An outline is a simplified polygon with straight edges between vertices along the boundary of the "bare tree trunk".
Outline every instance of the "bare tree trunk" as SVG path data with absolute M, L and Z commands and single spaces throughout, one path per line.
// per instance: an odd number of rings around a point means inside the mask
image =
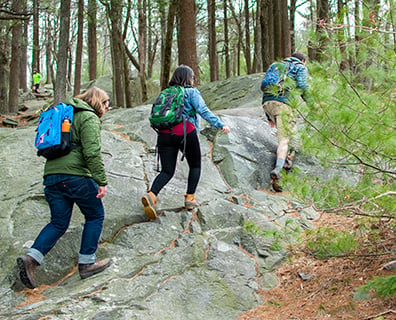
M 22 33 L 22 24 L 21 20 L 15 20 L 13 25 L 11 29 L 12 31 L 12 39 L 11 56 L 9 84 L 9 113 L 18 113 L 19 97 L 19 85 L 20 63 L 20 45 Z M 13 0 L 12 5 L 12 10 L 15 12 L 20 12 L 23 4 L 21 0 Z
M 236 61 L 236 75 L 240 75 L 241 64 L 240 61 L 240 54 L 241 50 L 243 52 L 245 56 L 245 61 L 246 59 L 246 54 L 247 50 L 245 48 L 243 40 L 244 36 L 244 34 L 242 28 L 242 18 L 238 19 L 238 17 L 235 11 L 235 9 L 232 3 L 233 2 L 229 2 L 229 7 L 230 9 L 237 28 L 237 34 L 238 40 L 237 44 Z
M 328 41 L 323 27 L 323 23 L 328 23 L 329 21 L 329 5 L 328 0 L 319 0 L 318 2 L 317 15 L 317 21 L 316 32 L 318 39 L 319 46 L 316 49 L 316 58 L 318 61 L 322 61 L 325 59 L 324 52 Z
M 290 36 L 291 52 L 293 52 L 296 50 L 295 43 L 295 18 L 297 9 L 296 2 L 297 4 L 297 0 L 290 0 Z
M 215 81 L 219 80 L 219 74 L 218 61 L 217 52 L 216 29 L 216 7 L 215 0 L 207 0 L 208 12 L 208 50 L 209 55 L 210 77 L 210 81 Z
M 96 0 L 89 0 L 88 3 L 88 52 L 89 74 L 89 80 L 93 80 L 97 78 L 97 37 L 96 33 L 97 21 L 96 14 L 97 16 L 97 7 Z
M 79 0 L 78 3 L 78 17 L 77 15 L 78 21 L 77 41 L 76 52 L 75 70 L 74 79 L 74 92 L 73 94 L 74 96 L 80 93 L 81 89 L 81 81 L 82 59 L 83 44 L 84 14 L 84 0 Z
M 21 46 L 20 67 L 20 89 L 23 89 L 24 93 L 28 91 L 30 87 L 30 83 L 29 82 L 29 87 L 28 89 L 27 78 L 27 43 L 28 39 L 27 34 L 28 36 L 28 20 L 24 20 L 22 24 L 23 26 L 22 37 L 21 42 Z M 23 4 L 22 11 L 25 12 L 27 8 L 26 1 L 27 0 L 23 0 Z
M 273 3 L 273 9 L 272 14 L 274 18 L 273 21 L 273 28 L 274 34 L 273 32 L 274 44 L 274 55 L 275 59 L 283 58 L 283 52 L 282 31 L 282 26 L 281 9 L 281 5 L 280 1 L 276 0 L 274 0 Z
M 224 21 L 224 47 L 225 63 L 226 79 L 230 78 L 231 74 L 230 66 L 229 49 L 229 45 L 228 16 L 227 12 L 228 14 L 227 0 L 223 1 Z
M 250 40 L 250 19 L 249 4 L 249 0 L 245 0 L 245 6 L 244 10 L 245 16 L 245 55 L 246 63 L 247 73 L 250 74 L 252 73 L 251 66 L 251 59 Z
M 33 0 L 33 43 L 32 62 L 32 71 L 34 70 L 33 69 L 37 69 L 38 72 L 40 72 L 40 54 L 39 33 L 39 8 L 40 0 Z
M 164 48 L 162 64 L 163 67 L 161 75 L 161 89 L 164 89 L 168 86 L 169 76 L 170 78 L 171 60 L 172 43 L 173 37 L 174 23 L 175 19 L 177 6 L 178 4 L 178 0 L 171 0 L 168 14 L 166 32 L 166 37 L 164 43 Z
M 55 89 L 54 98 L 54 102 L 57 103 L 65 100 L 66 96 L 67 76 L 68 55 L 69 45 L 70 18 L 70 12 L 71 0 L 61 0 L 60 17 L 60 29 L 58 49 L 57 60 L 57 69 Z
M 261 0 L 261 13 L 260 17 L 261 31 L 261 39 L 262 61 L 263 67 L 262 71 L 266 70 L 272 62 L 274 58 L 273 53 L 273 37 L 269 36 L 272 34 L 273 29 L 272 6 L 272 1 Z
M 139 75 L 141 86 L 141 96 L 142 102 L 147 100 L 148 96 L 147 95 L 146 72 L 146 59 L 147 37 L 147 33 L 146 14 L 145 16 L 146 8 L 146 1 L 138 0 L 138 17 L 139 23 L 138 27 L 139 33 L 138 43 L 139 65 L 140 66 Z
M 338 37 L 337 38 L 342 60 L 340 64 L 340 68 L 341 70 L 345 70 L 347 68 L 348 64 L 348 59 L 346 51 L 346 48 L 344 44 L 345 43 L 344 34 L 344 28 L 343 28 L 336 33 L 338 33 Z M 344 4 L 342 0 L 337 0 L 337 13 L 338 23 L 342 24 L 344 19 Z
M 8 114 L 8 95 L 9 73 L 9 45 L 8 40 L 3 34 L 4 32 L 3 27 L 5 26 L 0 26 L 0 34 L 2 35 L 0 38 L 0 75 L 1 73 L 0 82 L 0 114 Z
M 124 88 L 125 90 L 124 81 L 124 61 L 122 58 L 124 54 L 124 43 L 122 39 L 122 34 L 120 25 L 122 20 L 122 4 L 117 0 L 111 0 L 111 4 L 107 4 L 107 10 L 111 23 L 110 29 L 111 41 L 112 59 L 113 71 L 112 69 L 113 89 L 114 94 L 113 97 L 113 105 L 120 107 L 125 107 L 126 103 L 125 102 Z
M 254 37 L 254 58 L 253 63 L 252 72 L 255 73 L 259 72 L 262 68 L 261 46 L 261 27 L 260 23 L 261 9 L 260 1 L 256 1 L 256 14 L 255 18 Z
M 196 27 L 195 4 L 195 0 L 179 0 L 180 17 L 180 34 L 178 46 L 179 60 L 179 64 L 184 64 L 190 66 L 193 70 L 195 74 L 195 81 L 196 85 L 199 85 L 199 74 L 197 53 L 196 46 Z
M 53 76 L 52 59 L 53 55 L 52 54 L 53 45 L 52 44 L 52 28 L 51 21 L 49 15 L 47 16 L 46 35 L 46 83 L 50 85 L 53 81 L 52 74 Z
M 281 9 L 280 7 L 281 17 L 281 32 L 282 38 L 281 36 L 282 46 L 282 59 L 291 55 L 290 33 L 290 31 L 289 16 L 287 0 L 282 0 L 280 1 Z

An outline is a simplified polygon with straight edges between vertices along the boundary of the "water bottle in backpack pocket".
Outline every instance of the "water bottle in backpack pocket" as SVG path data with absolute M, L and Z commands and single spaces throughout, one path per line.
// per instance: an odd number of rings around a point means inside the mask
M 40 114 L 35 139 L 35 146 L 37 149 L 37 155 L 42 156 L 49 160 L 58 158 L 68 154 L 75 147 L 72 142 L 72 127 L 74 111 L 74 106 L 60 103 L 49 108 Z

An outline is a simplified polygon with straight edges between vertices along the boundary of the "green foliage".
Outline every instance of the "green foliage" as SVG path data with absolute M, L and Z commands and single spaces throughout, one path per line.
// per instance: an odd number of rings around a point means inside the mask
M 327 259 L 331 257 L 342 255 L 350 252 L 358 247 L 358 244 L 355 239 L 354 236 L 345 232 L 338 232 L 330 228 L 320 228 L 313 231 L 307 231 L 306 235 L 307 239 L 306 247 L 316 258 L 321 259 Z
M 388 277 L 378 277 L 374 279 L 368 281 L 367 284 L 359 288 L 358 290 L 363 292 L 367 292 L 371 290 L 374 290 L 377 297 L 385 298 L 389 297 L 394 296 L 396 295 L 396 275 L 392 275 Z
M 395 188 L 396 168 L 396 139 L 394 119 L 396 118 L 396 91 L 394 85 L 396 81 L 396 65 L 395 52 L 380 44 L 383 39 L 381 34 L 372 34 L 370 38 L 359 43 L 347 44 L 343 51 L 339 50 L 337 33 L 327 33 L 328 46 L 324 55 L 329 60 L 321 63 L 314 62 L 308 65 L 311 77 L 310 86 L 313 103 L 308 105 L 295 103 L 292 108 L 305 120 L 306 127 L 301 132 L 302 147 L 305 153 L 314 156 L 325 167 L 330 166 L 343 170 L 345 174 L 334 177 L 319 178 L 302 174 L 297 171 L 285 178 L 286 188 L 298 196 L 322 209 L 335 210 L 395 218 L 396 206 Z

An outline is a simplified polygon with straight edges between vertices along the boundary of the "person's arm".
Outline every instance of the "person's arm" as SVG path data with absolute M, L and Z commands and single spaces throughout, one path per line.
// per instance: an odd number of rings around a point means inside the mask
M 101 136 L 100 132 L 101 128 L 100 120 L 95 114 L 90 112 L 89 115 L 81 125 L 80 130 L 80 138 L 83 156 L 87 166 L 91 174 L 93 179 L 102 187 L 107 185 L 107 179 L 105 171 L 103 159 L 101 153 Z
M 225 125 L 217 116 L 210 111 L 203 99 L 201 93 L 196 89 L 195 88 L 190 97 L 190 102 L 195 109 L 197 113 L 214 127 L 224 129 Z

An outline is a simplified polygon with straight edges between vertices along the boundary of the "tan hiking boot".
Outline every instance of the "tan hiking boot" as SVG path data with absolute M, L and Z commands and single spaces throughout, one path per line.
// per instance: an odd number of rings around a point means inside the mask
M 200 204 L 196 201 L 195 196 L 194 194 L 185 194 L 185 207 L 188 211 L 189 210 L 196 208 L 200 206 Z
M 99 261 L 98 259 L 95 263 L 87 264 L 79 264 L 78 267 L 81 279 L 84 279 L 101 272 L 103 271 L 111 265 L 111 259 L 107 258 L 106 259 Z
M 17 258 L 17 263 L 19 270 L 20 278 L 22 282 L 26 287 L 30 289 L 34 289 L 36 286 L 34 278 L 35 272 L 36 272 L 39 265 L 40 265 L 35 259 L 28 255 L 24 255 Z
M 157 217 L 156 209 L 157 201 L 156 195 L 151 191 L 147 191 L 147 194 L 142 197 L 142 200 L 141 200 L 144 207 L 144 211 L 146 215 L 147 216 L 151 219 L 156 219 Z

